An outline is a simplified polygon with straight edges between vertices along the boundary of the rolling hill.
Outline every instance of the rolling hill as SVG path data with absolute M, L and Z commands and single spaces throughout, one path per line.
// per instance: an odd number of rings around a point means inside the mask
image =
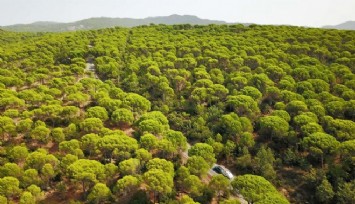
M 106 28 L 119 26 L 122 27 L 132 27 L 141 25 L 158 24 L 165 24 L 169 25 L 176 24 L 191 24 L 195 25 L 222 24 L 228 24 L 224 21 L 202 19 L 195 16 L 189 15 L 169 15 L 171 16 L 151 17 L 142 19 L 126 18 L 109 18 L 105 17 L 93 18 L 86 19 L 70 23 L 50 22 L 45 21 L 37 22 L 30 24 L 19 24 L 7 26 L 0 27 L 1 29 L 13 31 L 24 32 L 58 32 L 80 30 L 86 30 Z
M 323 28 L 333 29 L 344 30 L 355 30 L 355 21 L 349 21 L 336 25 L 331 25 L 333 26 L 327 25 L 329 26 L 324 26 Z

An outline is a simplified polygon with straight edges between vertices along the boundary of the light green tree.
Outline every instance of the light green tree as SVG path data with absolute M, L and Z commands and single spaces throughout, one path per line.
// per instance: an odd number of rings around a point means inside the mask
M 109 200 L 111 196 L 111 192 L 110 190 L 105 184 L 101 183 L 97 183 L 91 190 L 91 191 L 88 196 L 87 199 L 89 202 L 97 204 L 102 203 Z

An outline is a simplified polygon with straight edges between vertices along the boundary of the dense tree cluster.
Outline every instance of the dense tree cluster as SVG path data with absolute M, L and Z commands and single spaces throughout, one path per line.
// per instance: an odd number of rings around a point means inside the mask
M 193 26 L 189 25 L 152 25 L 130 28 L 112 28 L 100 30 L 59 33 L 17 33 L 0 31 L 0 203 L 47 203 L 65 201 L 83 203 L 147 203 L 151 202 L 172 203 L 208 203 L 213 200 L 222 203 L 239 203 L 237 196 L 240 192 L 249 203 L 265 203 L 355 203 L 355 32 L 284 26 L 232 25 Z M 211 176 L 207 173 L 214 163 L 224 163 L 237 177 L 231 182 L 223 175 Z M 87 68 L 92 62 L 95 66 L 95 72 Z

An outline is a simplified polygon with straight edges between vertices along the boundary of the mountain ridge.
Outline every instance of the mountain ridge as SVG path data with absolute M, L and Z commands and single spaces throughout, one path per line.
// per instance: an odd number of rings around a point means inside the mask
M 355 30 L 355 21 L 346 21 L 346 22 L 336 25 L 327 25 L 322 27 L 322 28 L 331 29 L 347 30 Z
M 164 24 L 168 25 L 181 24 L 204 25 L 213 24 L 238 24 L 238 22 L 229 23 L 225 21 L 219 20 L 213 20 L 200 18 L 196 16 L 192 15 L 183 15 L 174 14 L 167 16 L 160 16 L 141 18 L 122 18 L 100 17 L 94 17 L 66 23 L 61 22 L 43 21 L 38 21 L 28 24 L 17 24 L 5 26 L 0 26 L 0 29 L 9 31 L 22 32 L 60 32 L 81 30 L 85 30 L 100 29 L 114 27 L 132 27 L 144 25 L 155 24 Z M 328 29 L 351 30 L 355 30 L 355 21 L 347 21 L 337 25 L 330 25 L 319 27 L 321 28 Z M 241 23 L 244 25 L 249 25 L 252 23 Z
M 149 17 L 141 19 L 131 18 L 121 18 L 99 17 L 94 17 L 73 22 L 66 23 L 46 21 L 39 21 L 29 24 L 18 24 L 0 27 L 2 29 L 11 31 L 26 32 L 59 32 L 79 30 L 84 30 L 97 29 L 120 26 L 118 27 L 133 27 L 142 25 L 157 24 L 168 24 L 166 25 L 181 24 L 205 25 L 212 24 L 228 24 L 224 21 L 204 19 L 191 15 L 180 15 L 174 14 L 169 16 L 165 16 Z

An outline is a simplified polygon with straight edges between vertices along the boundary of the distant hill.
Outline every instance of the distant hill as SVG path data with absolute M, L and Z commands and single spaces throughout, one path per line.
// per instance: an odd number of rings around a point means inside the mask
M 330 26 L 329 25 L 327 26 L 322 27 L 324 28 L 332 29 L 347 30 L 355 30 L 355 21 L 349 21 L 342 23 L 342 24 Z
M 108 17 L 92 18 L 86 19 L 70 23 L 48 22 L 37 22 L 30 24 L 19 24 L 7 26 L 0 27 L 1 29 L 13 31 L 26 32 L 58 32 L 80 30 L 85 30 L 98 29 L 118 26 L 125 27 L 132 27 L 141 25 L 158 24 L 168 24 L 166 25 L 179 24 L 205 25 L 212 24 L 228 24 L 224 21 L 202 19 L 195 16 L 189 15 L 169 15 L 171 16 L 155 17 L 150 17 L 142 19 L 126 18 L 106 18 Z

